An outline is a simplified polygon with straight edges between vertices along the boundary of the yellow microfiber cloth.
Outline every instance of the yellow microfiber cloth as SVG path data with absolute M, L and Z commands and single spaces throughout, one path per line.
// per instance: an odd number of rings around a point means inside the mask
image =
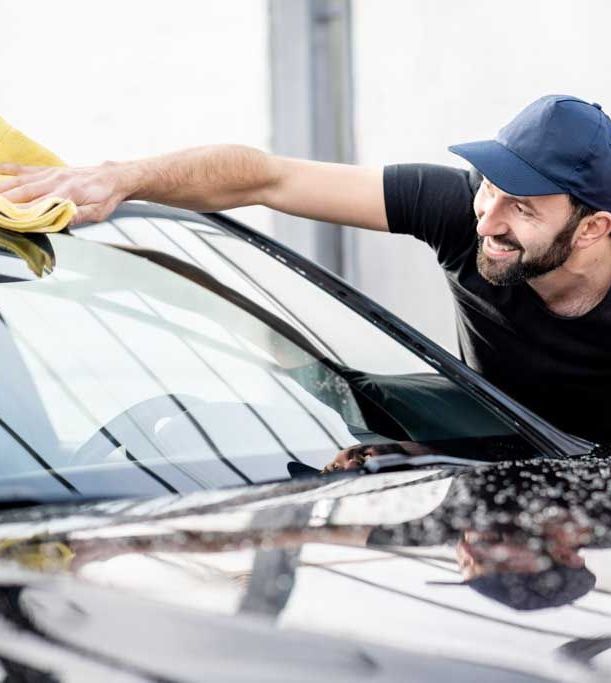
M 70 200 L 57 197 L 47 197 L 27 205 L 11 202 L 0 194 L 0 228 L 18 232 L 56 232 L 65 228 L 76 213 L 76 205 Z M 22 165 L 47 166 L 64 166 L 63 162 L 54 154 L 25 135 L 0 118 L 0 163 L 14 163 Z M 11 176 L 0 174 L 0 181 Z
M 13 253 L 24 261 L 32 272 L 41 278 L 44 273 L 51 273 L 55 265 L 55 255 L 51 244 L 48 238 L 43 234 L 16 234 L 0 229 L 0 248 Z

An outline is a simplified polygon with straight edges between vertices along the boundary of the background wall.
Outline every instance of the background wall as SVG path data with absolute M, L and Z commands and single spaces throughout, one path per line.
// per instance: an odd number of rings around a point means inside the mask
M 107 0 L 103 3 L 60 0 L 48 4 L 39 0 L 0 0 L 5 29 L 0 47 L 1 115 L 75 165 L 95 163 L 108 159 L 128 159 L 211 142 L 239 142 L 270 150 L 274 123 L 271 108 L 270 2 L 266 0 Z M 609 89 L 611 58 L 607 36 L 611 18 L 611 6 L 603 0 L 515 0 L 510 4 L 496 0 L 352 0 L 352 15 L 355 161 L 375 166 L 401 161 L 426 161 L 461 165 L 461 161 L 445 151 L 450 143 L 489 137 L 529 101 L 550 92 L 569 92 L 611 108 Z M 429 250 L 411 238 L 357 231 L 344 243 L 347 276 L 358 286 L 453 351 L 456 347 L 452 308 L 444 280 Z M 257 207 L 237 210 L 235 214 L 263 230 L 273 230 L 269 212 Z M 306 229 L 304 221 L 291 224 L 296 233 Z M 295 104 L 295 130 L 303 121 Z M 290 240 L 290 229 L 282 237 Z
M 137 158 L 207 143 L 238 142 L 269 149 L 271 125 L 269 113 L 268 18 L 267 0 L 105 0 L 101 2 L 74 0 L 18 0 L 0 0 L 5 34 L 0 44 L 0 115 L 74 165 Z M 263 208 L 239 209 L 238 215 L 263 227 L 270 226 L 269 212 Z

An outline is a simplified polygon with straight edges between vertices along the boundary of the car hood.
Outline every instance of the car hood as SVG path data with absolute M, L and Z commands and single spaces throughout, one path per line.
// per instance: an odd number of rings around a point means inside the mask
M 200 680 L 207 675 L 215 680 L 310 680 L 314 676 L 344 680 L 397 680 L 400 671 L 416 671 L 422 680 L 436 680 L 452 672 L 453 679 L 536 680 L 602 680 L 611 674 L 611 584 L 609 540 L 609 470 L 605 459 L 591 458 L 504 463 L 467 470 L 431 469 L 372 475 L 319 478 L 161 498 L 7 508 L 0 515 L 0 661 L 6 669 L 60 672 L 89 671 L 88 678 L 120 669 L 126 677 L 160 677 L 170 680 Z M 480 576 L 524 574 L 525 561 L 540 573 L 563 563 L 594 578 L 567 592 L 543 590 L 543 605 L 507 599 L 503 591 L 479 591 L 463 580 L 475 564 Z M 476 551 L 486 552 L 485 563 Z

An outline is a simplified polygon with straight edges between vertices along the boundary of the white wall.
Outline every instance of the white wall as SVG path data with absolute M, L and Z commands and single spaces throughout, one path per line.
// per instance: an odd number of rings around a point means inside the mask
M 268 149 L 270 137 L 267 20 L 267 0 L 106 0 L 102 2 L 77 0 L 0 0 L 0 13 L 4 27 L 0 48 L 0 115 L 73 165 L 85 165 L 110 159 L 121 160 L 157 154 L 180 148 L 214 142 L 239 142 Z M 243 209 L 237 214 L 260 225 L 269 225 L 265 209 Z
M 611 23 L 611 4 L 602 0 L 514 0 L 510 2 L 471 0 L 353 0 L 357 152 L 360 163 L 371 165 L 421 161 L 460 165 L 462 161 L 445 150 L 450 144 L 490 137 L 529 102 L 544 94 L 564 93 L 599 102 L 611 112 L 611 51 L 609 47 L 609 27 Z M 359 237 L 359 286 L 453 351 L 455 347 L 453 312 L 446 284 L 430 251 L 411 238 L 363 233 Z

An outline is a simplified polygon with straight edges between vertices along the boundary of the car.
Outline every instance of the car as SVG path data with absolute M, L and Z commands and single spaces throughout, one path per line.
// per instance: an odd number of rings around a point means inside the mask
M 126 202 L 105 221 L 50 235 L 0 235 L 0 340 L 3 390 L 0 396 L 0 664 L 7 680 L 322 681 L 571 681 L 602 680 L 611 675 L 611 574 L 609 570 L 609 445 L 564 432 L 519 404 L 413 328 L 335 276 L 268 237 L 222 214 L 204 214 L 143 202 Z

